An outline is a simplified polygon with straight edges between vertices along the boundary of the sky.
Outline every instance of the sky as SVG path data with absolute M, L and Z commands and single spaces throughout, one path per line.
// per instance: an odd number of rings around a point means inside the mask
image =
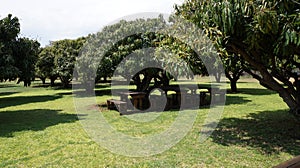
M 174 11 L 173 8 L 174 4 L 182 4 L 184 0 L 107 0 L 40 0 L 1 0 L 0 11 L 0 17 L 1 19 L 5 17 L 10 13 L 14 16 L 18 17 L 21 25 L 21 31 L 20 36 L 38 40 L 42 46 L 49 44 L 49 41 L 53 41 L 63 39 L 74 39 L 78 37 L 85 36 L 91 33 L 95 33 L 105 26 L 124 16 L 147 12 L 153 12 L 169 14 Z

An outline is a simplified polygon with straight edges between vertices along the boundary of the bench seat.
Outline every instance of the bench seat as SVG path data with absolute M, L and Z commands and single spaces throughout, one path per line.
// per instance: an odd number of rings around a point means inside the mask
M 119 100 L 112 99 L 108 99 L 110 100 L 107 100 L 107 105 L 108 109 L 115 109 L 119 111 L 121 116 L 122 114 L 127 112 L 127 102 Z

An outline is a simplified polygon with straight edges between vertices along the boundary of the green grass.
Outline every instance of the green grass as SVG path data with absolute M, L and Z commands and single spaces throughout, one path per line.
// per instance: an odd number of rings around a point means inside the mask
M 73 103 L 72 89 L 65 89 L 41 87 L 24 88 L 10 83 L 0 83 L 0 167 L 271 167 L 295 156 L 300 154 L 300 140 L 299 123 L 287 111 L 287 107 L 278 95 L 261 87 L 257 82 L 244 79 L 238 85 L 241 93 L 235 94 L 228 94 L 225 108 L 220 123 L 208 140 L 203 143 L 198 141 L 200 131 L 208 110 L 204 108 L 200 110 L 195 110 L 198 114 L 192 130 L 176 145 L 161 154 L 147 157 L 128 157 L 115 154 L 100 146 L 89 137 L 78 120 Z M 125 116 L 121 116 L 115 111 L 109 111 L 102 107 L 102 112 L 107 120 L 116 130 L 132 136 L 141 137 L 161 132 L 170 126 L 179 113 L 175 111 L 164 112 L 153 121 L 144 123 L 132 121 Z M 102 84 L 97 87 L 97 103 L 105 104 L 106 99 L 110 98 L 110 90 L 108 84 Z

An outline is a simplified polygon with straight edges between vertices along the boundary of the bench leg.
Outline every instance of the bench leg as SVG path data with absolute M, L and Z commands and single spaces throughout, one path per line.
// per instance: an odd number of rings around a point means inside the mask
M 200 105 L 205 105 L 206 93 L 204 93 L 200 92 Z
M 122 114 L 127 112 L 127 105 L 125 104 L 121 104 L 120 103 L 119 108 L 120 115 L 122 115 Z
M 112 109 L 113 107 L 112 108 L 113 104 L 110 100 L 107 100 L 107 107 L 108 109 Z

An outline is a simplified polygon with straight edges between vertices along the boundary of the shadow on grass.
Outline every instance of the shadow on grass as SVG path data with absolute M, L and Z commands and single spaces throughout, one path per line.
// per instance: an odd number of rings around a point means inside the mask
M 244 147 L 248 147 L 257 148 L 263 153 L 271 154 L 274 153 L 285 152 L 289 153 L 293 155 L 300 155 L 300 125 L 293 116 L 284 110 L 279 110 L 277 111 L 267 111 L 261 112 L 257 114 L 252 113 L 246 118 L 225 118 L 220 121 L 218 126 L 211 136 L 214 142 L 227 146 L 234 145 L 238 145 Z
M 240 90 L 239 88 L 239 93 L 247 94 L 252 95 L 267 95 L 276 94 L 276 92 L 266 89 L 254 88 L 241 88 Z
M 34 88 L 46 88 L 51 87 L 51 85 L 47 83 L 45 84 L 35 84 L 30 87 Z
M 0 96 L 6 96 L 18 93 L 20 92 L 2 92 L 1 91 Z
M 63 96 L 71 95 L 74 94 L 70 91 L 68 92 L 60 92 L 56 93 L 56 95 Z
M 94 90 L 95 96 L 110 96 L 112 95 L 112 90 L 110 88 L 106 88 L 108 89 Z M 89 93 L 84 90 L 81 90 L 77 91 L 73 91 L 73 94 L 78 97 L 82 97 L 89 96 L 93 95 L 93 93 Z M 114 89 L 113 92 L 117 94 L 121 92 L 127 92 L 128 90 L 128 89 Z M 130 91 L 135 91 L 133 90 L 129 90 Z
M 52 87 L 51 84 L 47 82 L 47 83 L 44 84 L 40 83 L 35 83 L 32 85 L 31 86 L 31 87 L 36 88 L 54 88 L 63 89 L 62 84 L 60 83 L 54 83 L 54 84 Z M 71 85 L 67 86 L 70 87 L 71 87 Z
M 111 86 L 111 84 L 109 83 L 103 83 L 101 84 L 96 84 L 95 87 L 97 89 L 106 88 L 110 88 Z
M 95 95 L 98 96 L 103 96 L 108 95 L 108 96 L 112 95 L 112 91 L 109 87 L 109 89 L 95 90 Z
M 74 96 L 79 97 L 89 97 L 94 95 L 95 92 L 95 96 L 103 96 L 108 95 L 108 96 L 112 95 L 111 92 L 111 90 L 109 89 L 105 89 L 103 90 L 96 90 L 92 92 L 87 92 L 84 90 L 77 91 L 73 91 Z
M 60 112 L 56 110 L 44 109 L 37 109 L 33 110 L 24 110 L 12 111 L 0 112 L 0 136 L 5 137 L 12 137 L 15 132 L 25 131 L 29 130 L 36 131 L 43 130 L 48 127 L 56 125 L 62 123 L 68 123 L 77 121 L 78 119 L 76 114 L 72 114 L 58 113 Z
M 250 102 L 252 101 L 248 99 L 243 98 L 245 97 L 230 94 L 226 94 L 226 100 L 225 105 L 236 104 L 244 104 Z
M 0 103 L 1 101 L 0 108 L 0 109 L 3 108 L 13 106 L 21 105 L 31 103 L 43 102 L 55 100 L 63 97 L 60 95 L 52 95 L 50 96 L 24 96 L 8 97 L 0 98 Z
M 17 85 L 13 84 L 2 84 L 1 83 L 0 88 L 6 88 L 19 87 Z
M 66 87 L 64 87 L 61 83 L 57 83 L 53 86 L 50 86 L 50 84 L 44 84 L 36 85 L 32 86 L 35 87 L 40 88 L 38 87 L 45 88 L 50 87 L 55 90 L 72 90 L 73 87 L 78 88 L 83 88 L 85 87 L 80 85 L 82 84 L 70 84 Z M 110 87 L 110 83 L 100 83 L 102 84 L 96 83 L 94 87 L 95 89 L 108 88 Z

